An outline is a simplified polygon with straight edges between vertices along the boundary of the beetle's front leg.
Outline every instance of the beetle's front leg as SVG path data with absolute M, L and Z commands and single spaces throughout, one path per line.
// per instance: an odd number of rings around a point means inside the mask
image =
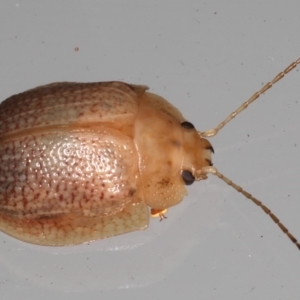
M 160 209 L 155 209 L 151 208 L 151 216 L 154 218 L 159 217 L 161 222 L 162 220 L 167 218 L 165 214 L 167 213 L 168 209 L 158 210 Z

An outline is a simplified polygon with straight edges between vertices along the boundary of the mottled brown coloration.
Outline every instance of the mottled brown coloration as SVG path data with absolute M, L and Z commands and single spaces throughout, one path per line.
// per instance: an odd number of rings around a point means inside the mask
M 63 245 L 76 244 L 135 230 L 147 228 L 148 222 L 148 210 L 146 205 L 161 211 L 180 202 L 186 193 L 181 174 L 181 167 L 192 169 L 192 165 L 197 163 L 198 157 L 193 155 L 187 165 L 184 151 L 190 151 L 192 144 L 186 149 L 185 142 L 190 139 L 191 133 L 184 133 L 180 123 L 185 120 L 178 110 L 161 97 L 147 92 L 145 86 L 138 86 L 117 82 L 104 83 L 55 83 L 35 88 L 7 99 L 0 106 L 0 229 L 8 234 L 28 242 L 46 245 Z M 193 129 L 193 138 L 203 140 Z
M 300 250 L 300 245 L 298 241 L 269 209 L 257 199 L 212 167 L 211 156 L 213 149 L 211 145 L 205 138 L 213 136 L 238 114 L 300 63 L 298 59 L 251 97 L 215 128 L 204 132 L 197 132 L 192 124 L 186 121 L 180 112 L 166 100 L 157 95 L 146 92 L 147 87 L 126 84 L 121 82 L 89 83 L 55 83 L 35 88 L 7 99 L 0 106 L 0 230 L 23 241 L 44 245 L 71 245 L 147 228 L 149 215 L 148 205 L 151 209 L 151 215 L 164 219 L 167 208 L 179 203 L 187 193 L 184 184 L 190 184 L 197 180 L 206 179 L 208 173 L 216 175 L 264 210 Z

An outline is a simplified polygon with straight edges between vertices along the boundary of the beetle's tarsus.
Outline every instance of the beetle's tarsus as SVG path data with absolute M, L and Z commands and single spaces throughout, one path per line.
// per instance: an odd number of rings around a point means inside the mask
M 167 209 L 160 210 L 156 209 L 153 209 L 152 207 L 151 212 L 151 216 L 155 218 L 159 217 L 161 222 L 163 219 L 167 219 L 167 216 L 165 215 L 167 211 Z

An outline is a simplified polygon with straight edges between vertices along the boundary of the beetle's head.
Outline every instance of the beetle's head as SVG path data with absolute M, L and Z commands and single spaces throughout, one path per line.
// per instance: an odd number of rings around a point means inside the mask
M 138 153 L 139 159 L 140 180 L 143 187 L 143 199 L 148 206 L 159 211 L 163 210 L 179 203 L 187 193 L 185 186 L 192 184 L 195 180 L 199 180 L 207 178 L 203 168 L 211 166 L 211 155 L 213 149 L 210 143 L 200 135 L 191 123 L 187 122 L 180 112 L 166 100 L 157 95 L 146 92 L 143 97 L 139 105 L 139 110 L 135 122 L 135 132 L 134 139 Z
M 185 121 L 181 123 L 183 130 L 183 156 L 182 173 L 182 177 L 186 185 L 190 185 L 196 180 L 206 179 L 208 177 L 204 174 L 200 172 L 202 168 L 208 166 L 212 166 L 211 155 L 214 151 L 212 146 L 209 141 L 201 137 L 197 131 L 192 123 Z

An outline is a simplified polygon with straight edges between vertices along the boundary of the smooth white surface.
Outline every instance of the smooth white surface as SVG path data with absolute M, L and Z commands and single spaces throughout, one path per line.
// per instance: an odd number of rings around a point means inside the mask
M 262 86 L 300 56 L 299 19 L 299 4 L 295 1 L 140 1 L 49 1 L 27 0 L 23 1 L 2 1 L 0 7 L 0 99 L 36 86 L 55 81 L 97 81 L 120 80 L 148 85 L 151 91 L 163 96 L 179 108 L 187 118 L 201 131 L 214 126 Z M 50 248 L 25 244 L 0 233 L 0 287 L 1 299 L 121 299 L 299 299 L 300 253 L 263 212 L 217 178 L 211 177 L 189 188 L 189 195 L 180 205 L 169 210 L 168 219 L 162 222 L 152 219 L 148 230 L 129 234 L 76 247 Z M 300 239 L 300 191 L 299 182 L 300 138 L 299 67 L 232 122 L 211 141 L 215 149 L 214 164 L 225 174 L 261 200 L 273 210 L 294 235 Z

